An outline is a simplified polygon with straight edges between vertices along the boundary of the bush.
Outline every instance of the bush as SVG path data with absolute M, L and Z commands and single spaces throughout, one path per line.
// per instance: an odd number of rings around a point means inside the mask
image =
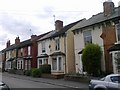
M 86 70 L 89 75 L 98 76 L 100 75 L 101 67 L 101 60 L 102 52 L 101 47 L 96 44 L 90 44 L 86 45 L 85 49 L 83 50 L 82 57 L 82 61 L 84 66 L 85 72 Z
M 51 65 L 47 64 L 43 64 L 45 65 L 41 65 L 39 69 L 40 69 L 42 73 L 46 73 L 47 74 L 51 73 Z
M 31 72 L 31 75 L 34 77 L 40 77 L 41 75 L 41 70 L 36 68 L 33 68 Z
M 30 76 L 31 74 L 31 70 L 25 70 L 24 73 L 26 76 Z
M 9 73 L 16 74 L 16 70 L 12 69 L 8 70 Z

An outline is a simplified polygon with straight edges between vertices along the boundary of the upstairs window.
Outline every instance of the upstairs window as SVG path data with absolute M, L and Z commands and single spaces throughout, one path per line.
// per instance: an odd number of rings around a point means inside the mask
M 45 53 L 46 52 L 45 47 L 45 41 L 43 41 L 42 44 L 42 53 Z
M 117 41 L 120 42 L 120 23 L 116 24 L 116 33 Z
M 91 31 L 85 31 L 84 33 L 83 31 L 84 41 L 85 45 L 89 43 L 92 43 L 92 38 Z
M 23 56 L 23 48 L 21 48 L 21 56 Z
M 28 46 L 28 56 L 30 56 L 30 50 L 31 52 L 30 47 L 30 46 Z
M 55 39 L 55 50 L 60 50 L 60 39 L 58 38 L 59 39 Z

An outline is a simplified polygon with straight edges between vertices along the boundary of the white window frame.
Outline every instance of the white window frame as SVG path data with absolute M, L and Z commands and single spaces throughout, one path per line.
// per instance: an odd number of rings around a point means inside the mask
M 23 69 L 24 67 L 23 68 L 24 63 L 23 60 L 18 60 L 17 63 L 17 69 Z
M 48 58 L 42 58 L 38 59 L 38 68 L 40 68 L 40 66 L 44 64 L 48 64 Z M 41 62 L 41 63 L 40 64 L 40 62 Z
M 63 71 L 63 57 L 61 56 L 56 56 L 52 58 L 52 70 L 55 71 Z M 56 65 L 54 70 L 53 66 L 54 67 L 53 63 L 53 59 L 56 59 Z M 61 62 L 59 62 L 59 61 L 61 57 Z M 60 63 L 61 63 L 61 64 L 60 65 Z
M 24 63 L 25 67 L 25 70 L 28 70 L 27 66 L 28 62 L 29 61 L 25 60 L 25 65 Z
M 45 53 L 46 51 L 46 45 L 45 41 L 42 41 L 41 43 L 42 53 Z
M 20 55 L 23 56 L 24 56 L 23 53 L 23 48 L 21 48 L 20 51 Z
M 25 60 L 25 70 L 30 70 L 31 68 L 31 60 Z
M 120 58 L 120 51 L 116 51 L 114 54 L 115 64 L 117 72 L 120 73 L 120 69 L 117 69 L 118 66 L 120 67 L 120 65 L 118 65 L 117 65 L 115 57 L 116 58 Z
M 52 58 L 52 60 L 52 70 L 56 71 L 57 69 L 57 61 L 57 57 L 56 57 Z M 53 62 L 55 59 L 56 61 L 54 62 Z
M 119 23 L 115 25 L 116 31 L 116 33 L 117 43 L 120 43 L 120 39 L 119 41 L 120 37 L 118 39 L 118 29 L 120 34 L 120 23 Z
M 31 54 L 31 48 L 32 47 L 28 46 L 28 56 L 32 55 Z
M 60 50 L 60 38 L 56 38 L 55 41 L 55 49 L 56 51 Z

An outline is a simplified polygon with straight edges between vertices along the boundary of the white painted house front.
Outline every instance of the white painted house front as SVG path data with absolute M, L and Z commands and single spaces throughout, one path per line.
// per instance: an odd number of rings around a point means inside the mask
M 50 41 L 49 37 L 53 34 L 54 34 L 54 31 L 52 31 L 50 32 L 41 38 L 39 39 L 37 43 L 38 43 L 38 49 L 37 62 L 37 68 L 40 68 L 41 65 L 46 64 L 51 64 L 49 59 L 50 51 Z
M 96 25 L 92 26 L 86 27 L 82 29 L 78 29 L 78 30 L 74 32 L 74 41 L 75 55 L 76 70 L 76 72 L 83 73 L 84 71 L 82 61 L 82 56 L 81 58 L 82 54 L 82 50 L 84 49 L 85 45 L 85 44 L 89 42 L 90 43 L 99 44 L 97 45 L 101 46 L 102 50 L 104 50 L 103 45 L 103 41 L 101 37 L 100 37 L 102 33 L 102 26 L 98 25 Z M 105 56 L 103 56 L 101 60 L 102 69 L 104 72 L 105 68 L 105 64 L 104 59 L 103 57 Z M 80 23 L 79 25 L 81 25 Z

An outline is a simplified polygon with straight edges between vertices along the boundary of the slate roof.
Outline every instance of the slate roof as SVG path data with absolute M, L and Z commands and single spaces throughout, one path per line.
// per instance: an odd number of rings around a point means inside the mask
M 39 56 L 36 57 L 39 58 L 49 57 L 48 54 L 42 54 Z
M 31 39 L 27 39 L 29 40 L 26 40 L 22 42 L 20 42 L 20 44 L 15 47 L 19 48 L 31 45 L 32 44 Z
M 16 48 L 16 46 L 17 45 L 13 44 L 11 45 L 7 48 L 4 50 L 7 51 L 12 50 Z
M 109 52 L 113 51 L 117 51 L 120 50 L 120 44 L 115 44 L 115 45 L 109 48 L 108 50 Z
M 64 55 L 65 57 L 65 53 L 61 52 L 55 52 L 53 53 L 49 56 L 53 56 Z
M 102 12 L 92 16 L 92 17 L 87 20 L 84 20 L 84 21 L 80 23 L 80 25 L 76 30 L 86 27 L 96 24 L 109 20 L 115 19 L 116 18 L 120 18 L 120 14 L 118 14 L 119 9 L 117 8 L 120 8 L 120 7 L 117 7 L 116 6 L 115 11 L 112 15 L 108 16 L 104 16 L 104 13 Z M 74 29 L 73 31 L 75 31 Z
M 65 26 L 59 31 L 54 33 L 50 38 L 57 37 L 62 35 L 66 33 L 65 32 L 71 28 L 79 22 L 80 22 L 84 19 L 77 21 L 73 23 L 71 23 Z
M 31 39 L 26 40 L 19 43 L 21 44 L 15 45 L 17 44 L 14 44 L 10 45 L 9 47 L 5 49 L 7 51 L 12 50 L 16 48 L 19 48 L 31 45 L 32 44 Z M 42 37 L 47 34 L 48 34 L 48 32 L 37 36 L 38 38 L 37 39 L 41 38 Z
M 55 35 L 55 31 L 56 30 L 52 31 L 49 32 L 45 35 L 39 39 L 37 40 L 40 41 L 50 38 L 54 33 Z

